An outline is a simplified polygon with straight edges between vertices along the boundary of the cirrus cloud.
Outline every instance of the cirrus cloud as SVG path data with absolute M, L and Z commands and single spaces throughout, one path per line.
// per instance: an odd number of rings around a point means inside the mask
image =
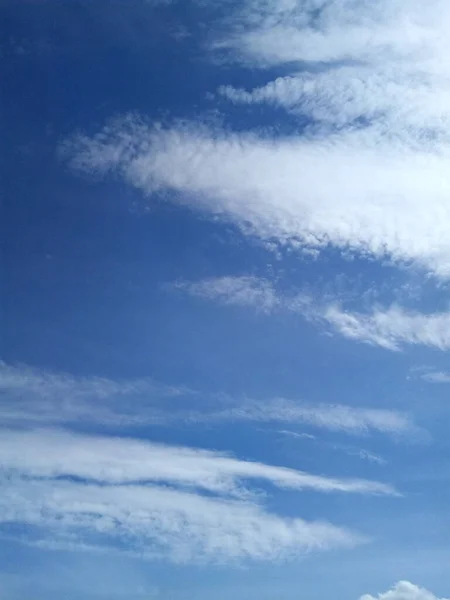
M 410 435 L 417 429 L 409 416 L 399 411 L 346 405 L 337 403 L 311 403 L 280 398 L 258 400 L 241 397 L 230 397 L 223 394 L 213 394 L 202 399 L 199 393 L 184 387 L 158 384 L 148 379 L 144 380 L 119 381 L 101 378 L 75 377 L 66 373 L 49 372 L 25 366 L 14 366 L 0 362 L 0 391 L 3 395 L 0 411 L 2 422 L 13 427 L 28 425 L 44 427 L 59 425 L 78 426 L 89 424 L 112 426 L 131 426 L 154 425 L 165 426 L 175 423 L 192 424 L 218 422 L 246 422 L 303 424 L 326 430 L 358 435 L 363 435 L 374 432 L 395 435 Z M 190 403 L 173 404 L 173 400 L 186 397 L 190 398 Z M 245 298 L 241 281 L 239 285 L 241 293 L 235 297 L 236 301 Z M 215 295 L 210 291 L 206 296 L 211 300 Z M 244 304 L 248 307 L 248 297 Z
M 164 189 L 175 191 L 174 200 L 214 215 L 220 215 L 260 238 L 285 244 L 322 248 L 330 244 L 342 249 L 382 258 L 389 255 L 394 261 L 413 261 L 443 277 L 450 274 L 450 238 L 447 226 L 450 220 L 447 198 L 450 193 L 450 182 L 447 176 L 447 163 L 450 156 L 450 146 L 413 148 L 395 140 L 386 140 L 377 133 L 375 137 L 363 130 L 315 138 L 307 137 L 263 138 L 253 134 L 235 134 L 194 125 L 164 129 L 149 127 L 129 118 L 115 122 L 94 138 L 79 136 L 66 143 L 65 152 L 74 168 L 92 172 L 117 172 L 129 183 L 149 195 Z
M 97 173 L 116 172 L 130 184 L 149 195 L 165 189 L 174 192 L 166 197 L 212 215 L 220 215 L 248 232 L 270 242 L 320 249 L 331 245 L 343 251 L 415 264 L 446 279 L 450 274 L 449 207 L 450 182 L 447 173 L 450 150 L 450 72 L 443 58 L 450 49 L 447 32 L 450 15 L 448 3 L 442 0 L 404 2 L 383 0 L 374 3 L 340 0 L 299 3 L 260 0 L 245 3 L 231 11 L 211 45 L 212 50 L 228 52 L 229 59 L 261 67 L 283 65 L 292 72 L 253 90 L 237 89 L 224 82 L 218 92 L 236 103 L 273 103 L 294 113 L 300 119 L 291 136 L 238 132 L 206 126 L 198 122 L 163 128 L 132 116 L 114 120 L 94 137 L 79 135 L 63 144 L 63 153 L 74 168 Z
M 60 548 L 89 550 L 121 551 L 149 559 L 164 558 L 176 562 L 224 562 L 250 560 L 284 560 L 308 553 L 338 547 L 351 547 L 365 540 L 363 536 L 325 522 L 308 522 L 298 518 L 288 519 L 269 513 L 256 504 L 219 498 L 211 498 L 159 486 L 109 486 L 57 480 L 48 481 L 7 479 L 2 482 L 3 491 L 0 500 L 0 532 L 11 536 L 11 526 L 20 525 L 21 535 L 18 539 Z
M 292 469 L 239 460 L 223 453 L 157 444 L 132 439 L 82 435 L 63 431 L 24 431 L 4 430 L 0 436 L 0 477 L 2 488 L 0 503 L 0 535 L 47 547 L 105 551 L 122 551 L 150 559 L 161 557 L 177 562 L 223 562 L 239 560 L 285 560 L 308 552 L 337 547 L 350 547 L 364 541 L 364 536 L 322 521 L 309 522 L 299 518 L 286 518 L 267 511 L 261 503 L 263 496 L 251 482 L 264 481 L 282 489 L 356 493 L 396 494 L 390 485 L 370 481 L 330 478 L 303 473 Z
M 21 431 L 7 430 L 0 435 L 0 465 L 5 473 L 17 473 L 25 476 L 42 478 L 75 477 L 109 484 L 128 484 L 139 481 L 164 483 L 197 488 L 208 492 L 234 496 L 247 496 L 251 491 L 245 487 L 245 481 L 265 481 L 280 488 L 297 490 L 308 489 L 323 492 L 337 492 L 398 495 L 394 488 L 387 484 L 375 481 L 320 476 L 284 467 L 239 460 L 228 454 L 192 448 L 171 446 L 133 439 L 86 435 L 54 430 Z

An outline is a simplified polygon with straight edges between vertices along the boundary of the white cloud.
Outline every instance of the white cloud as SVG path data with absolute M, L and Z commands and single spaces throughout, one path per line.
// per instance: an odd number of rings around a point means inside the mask
M 158 385 L 147 380 L 117 382 L 98 378 L 81 378 L 24 367 L 14 367 L 0 362 L 0 393 L 4 394 L 0 407 L 0 416 L 3 423 L 14 426 L 29 424 L 49 426 L 58 424 L 73 425 L 91 424 L 132 426 L 148 424 L 167 425 L 178 422 L 190 423 L 209 422 L 219 420 L 290 423 L 305 424 L 334 431 L 359 434 L 375 431 L 391 434 L 408 434 L 414 431 L 413 424 L 407 415 L 394 411 L 362 407 L 353 407 L 336 404 L 310 404 L 280 399 L 257 401 L 244 398 L 231 398 L 222 394 L 201 398 L 193 391 L 186 388 Z M 191 399 L 190 404 L 170 402 L 187 394 Z
M 120 425 L 138 425 L 144 423 L 162 424 L 168 419 L 161 408 L 171 400 L 183 396 L 191 395 L 193 392 L 187 388 L 161 385 L 149 379 L 125 380 L 120 381 L 97 377 L 76 377 L 66 373 L 56 373 L 24 366 L 13 366 L 0 361 L 0 391 L 4 396 L 0 406 L 0 415 L 4 423 L 19 423 L 24 421 L 47 424 L 70 423 L 98 423 Z
M 311 443 L 312 442 L 321 446 L 329 448 L 333 450 L 341 451 L 350 456 L 354 456 L 366 461 L 380 465 L 384 465 L 388 463 L 384 458 L 377 454 L 368 451 L 364 449 L 345 444 L 336 443 L 325 441 L 311 434 L 301 433 L 289 430 L 278 430 L 277 433 L 297 440 L 307 440 Z
M 305 424 L 334 431 L 341 431 L 349 433 L 364 434 L 373 431 L 392 434 L 411 433 L 415 429 L 409 417 L 405 414 L 394 410 L 376 409 L 338 404 L 311 404 L 296 402 L 281 398 L 263 402 L 258 402 L 247 400 L 236 406 L 227 407 L 214 413 L 207 414 L 204 418 L 208 419 L 239 420 L 245 420 L 265 422 L 279 422 Z M 202 420 L 202 415 L 193 413 L 192 418 Z
M 305 72 L 278 78 L 259 88 L 248 91 L 230 86 L 221 86 L 218 91 L 221 95 L 238 104 L 268 103 L 282 107 L 296 114 L 306 117 L 323 126 L 347 127 L 361 118 L 382 124 L 385 131 L 389 127 L 390 133 L 396 132 L 403 137 L 411 137 L 411 129 L 415 128 L 416 132 L 425 127 L 441 134 L 449 131 L 450 123 L 450 88 L 447 83 L 443 85 L 437 80 L 433 82 L 425 74 L 420 77 L 401 72 L 399 65 L 390 71 L 385 68 L 372 68 L 365 65 L 347 65 L 320 72 Z
M 450 373 L 446 372 L 439 371 L 435 372 L 431 371 L 428 371 L 421 374 L 420 378 L 430 383 L 450 383 Z
M 359 65 L 384 65 L 388 69 L 393 65 L 414 68 L 414 61 L 418 61 L 415 70 L 440 74 L 448 68 L 438 58 L 449 46 L 446 30 L 446 24 L 450 17 L 450 11 L 445 0 L 432 0 L 425 5 L 419 0 L 412 0 L 406 4 L 400 0 L 381 0 L 376 3 L 350 0 L 334 0 L 327 2 L 320 0 L 308 0 L 302 3 L 288 0 L 251 0 L 242 4 L 239 12 L 235 16 L 237 26 L 233 34 L 225 33 L 217 44 L 216 48 L 229 48 L 235 52 L 235 59 L 263 65 L 274 65 L 293 62 L 320 63 L 324 66 L 354 61 Z
M 67 373 L 53 373 L 49 371 L 35 369 L 23 365 L 14 367 L 0 360 L 0 391 L 7 389 L 10 393 L 16 391 L 20 393 L 24 388 L 43 397 L 50 398 L 63 395 L 77 401 L 82 400 L 86 397 L 99 400 L 106 398 L 136 394 L 156 394 L 167 397 L 177 396 L 183 393 L 188 393 L 188 389 L 160 385 L 147 378 L 121 381 L 98 377 L 75 377 Z
M 244 483 L 248 480 L 264 480 L 280 488 L 297 490 L 308 489 L 324 492 L 340 491 L 338 492 L 396 495 L 395 490 L 389 485 L 374 481 L 325 477 L 298 471 L 289 468 L 239 460 L 227 454 L 191 448 L 171 446 L 132 439 L 91 436 L 53 430 L 29 431 L 6 430 L 0 434 L 0 467 L 7 473 L 17 473 L 31 477 L 52 477 L 71 476 L 103 483 L 120 484 L 144 481 L 170 484 L 201 489 L 209 492 L 234 496 L 246 496 L 251 492 Z
M 307 522 L 301 519 L 285 519 L 267 512 L 257 505 L 240 501 L 210 498 L 164 487 L 130 485 L 125 486 L 96 485 L 57 480 L 49 481 L 9 480 L 3 482 L 0 500 L 0 523 L 22 523 L 32 528 L 31 540 L 75 547 L 80 544 L 106 549 L 118 549 L 151 559 L 162 557 L 178 562 L 221 562 L 250 559 L 257 560 L 281 560 L 295 557 L 306 552 L 351 546 L 363 540 L 360 536 L 325 522 Z
M 441 350 L 447 350 L 450 346 L 450 313 L 436 313 L 426 314 L 406 311 L 400 307 L 393 306 L 385 310 L 376 310 L 369 314 L 346 312 L 337 306 L 330 306 L 317 316 L 334 327 L 338 332 L 346 337 L 371 344 L 376 345 L 392 350 L 397 350 L 402 344 L 418 344 L 437 348 Z
M 174 199 L 215 215 L 220 215 L 238 224 L 242 229 L 265 239 L 296 245 L 320 248 L 330 243 L 342 249 L 382 257 L 389 255 L 396 261 L 414 260 L 442 275 L 450 274 L 450 238 L 448 227 L 450 213 L 447 198 L 450 193 L 450 181 L 447 176 L 447 162 L 450 156 L 450 148 L 442 147 L 438 152 L 427 149 L 425 141 L 421 150 L 363 132 L 339 134 L 326 138 L 293 137 L 270 140 L 247 134 L 232 134 L 194 127 L 182 127 L 169 130 L 148 129 L 127 123 L 116 124 L 94 139 L 78 138 L 71 146 L 73 166 L 84 170 L 105 172 L 117 169 L 129 183 L 148 194 L 167 188 L 182 193 L 174 195 Z
M 449 54 L 450 44 L 447 33 L 450 17 L 450 8 L 446 0 L 358 2 L 346 0 L 295 2 L 292 1 L 246 1 L 241 11 L 228 17 L 220 40 L 215 39 L 214 49 L 229 49 L 234 59 L 261 66 L 294 63 L 293 73 L 252 91 L 238 90 L 223 85 L 221 92 L 237 102 L 274 102 L 300 115 L 310 123 L 305 133 L 271 139 L 256 134 L 234 133 L 195 124 L 176 125 L 168 129 L 147 126 L 143 121 L 131 118 L 115 121 L 94 138 L 79 136 L 65 145 L 66 154 L 74 168 L 101 173 L 116 171 L 129 183 L 149 195 L 164 188 L 178 193 L 167 196 L 173 200 L 224 218 L 267 241 L 319 249 L 330 244 L 339 249 L 401 262 L 412 262 L 443 277 L 450 276 L 450 181 L 447 167 L 450 157 L 450 68 L 441 57 Z
M 265 313 L 277 310 L 284 310 L 296 313 L 307 319 L 331 327 L 345 337 L 392 350 L 398 350 L 402 345 L 409 344 L 423 345 L 445 350 L 450 347 L 450 312 L 432 313 L 423 313 L 405 310 L 401 306 L 393 305 L 387 308 L 379 308 L 367 313 L 347 311 L 338 304 L 325 304 L 302 294 L 287 295 L 278 293 L 270 282 L 264 279 L 259 284 L 270 297 L 271 302 L 264 305 Z M 247 277 L 226 277 L 226 285 L 228 290 L 238 289 L 238 293 L 232 295 L 233 304 L 257 309 L 261 308 L 261 299 L 251 291 L 258 288 L 258 280 L 251 277 L 251 285 L 245 284 Z M 190 293 L 209 300 L 217 300 L 226 304 L 232 303 L 225 301 L 216 282 L 221 280 L 210 279 L 194 283 L 184 283 L 184 289 Z M 440 378 L 442 383 L 442 376 L 436 375 L 435 382 Z M 205 291 L 197 294 L 196 289 Z
M 0 436 L 0 479 L 2 486 L 0 501 L 0 535 L 15 536 L 10 524 L 21 525 L 19 539 L 42 547 L 125 552 L 151 559 L 162 557 L 178 562 L 194 561 L 277 560 L 291 558 L 306 552 L 353 545 L 363 541 L 363 536 L 325 522 L 307 522 L 299 518 L 284 518 L 268 511 L 261 505 L 263 497 L 250 483 L 266 481 L 281 489 L 396 494 L 387 484 L 362 480 L 338 479 L 312 475 L 286 468 L 239 460 L 223 453 L 157 444 L 131 439 L 90 436 L 60 431 L 21 431 L 4 430 Z
M 406 581 L 400 581 L 390 590 L 384 593 L 378 594 L 376 597 L 368 594 L 361 596 L 360 600 L 439 600 L 432 592 Z M 441 600 L 446 600 L 442 598 Z
M 272 285 L 268 280 L 250 276 L 234 277 L 227 276 L 215 278 L 206 279 L 196 282 L 181 281 L 173 284 L 173 287 L 184 291 L 191 295 L 210 300 L 217 300 L 226 305 L 247 306 L 252 307 L 264 313 L 269 313 L 276 309 L 279 303 L 279 300 Z

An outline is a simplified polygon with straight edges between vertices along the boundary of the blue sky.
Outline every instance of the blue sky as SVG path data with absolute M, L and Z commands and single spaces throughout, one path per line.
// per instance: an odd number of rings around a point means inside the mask
M 446 63 L 450 9 L 445 1 L 251 0 L 216 3 L 203 0 L 22 1 L 1 3 L 3 88 L 2 329 L 0 356 L 0 599 L 17 599 L 236 600 L 346 600 L 443 600 L 449 596 L 449 455 L 450 241 L 450 72 Z

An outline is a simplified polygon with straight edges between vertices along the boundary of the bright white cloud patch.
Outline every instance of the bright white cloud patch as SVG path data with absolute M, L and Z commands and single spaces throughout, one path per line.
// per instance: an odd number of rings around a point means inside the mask
M 375 596 L 368 594 L 363 595 L 359 600 L 439 600 L 434 594 L 424 588 L 422 588 L 407 581 L 400 581 L 390 590 L 384 593 L 379 594 Z M 443 597 L 440 600 L 445 600 Z
M 450 223 L 448 162 L 450 157 L 450 71 L 444 57 L 450 50 L 447 32 L 450 21 L 450 7 L 444 0 L 402 2 L 384 0 L 375 3 L 335 0 L 331 2 L 248 2 L 227 21 L 228 28 L 212 48 L 231 51 L 230 59 L 261 66 L 291 63 L 293 72 L 254 90 L 236 89 L 224 84 L 218 92 L 236 103 L 269 102 L 290 110 L 308 123 L 304 134 L 274 139 L 246 133 L 232 133 L 194 124 L 165 129 L 150 127 L 133 118 L 115 121 L 94 138 L 79 136 L 64 147 L 73 167 L 89 171 L 117 171 L 132 185 L 149 194 L 164 188 L 176 191 L 175 200 L 228 219 L 261 238 L 289 244 L 320 248 L 330 243 L 341 250 L 413 262 L 446 278 L 450 273 Z
M 425 147 L 415 149 L 396 140 L 386 140 L 376 132 L 359 131 L 314 138 L 309 137 L 264 139 L 248 134 L 231 134 L 194 126 L 161 130 L 134 124 L 127 120 L 115 123 L 94 139 L 79 137 L 70 145 L 73 167 L 94 172 L 116 170 L 131 184 L 148 194 L 167 188 L 181 192 L 173 198 L 214 215 L 222 215 L 261 238 L 300 246 L 321 247 L 330 243 L 342 249 L 382 257 L 387 254 L 400 261 L 414 260 L 441 275 L 450 274 L 450 210 L 447 200 L 450 194 L 450 180 L 447 174 L 450 147 L 442 146 L 436 151 Z
M 324 128 L 331 126 L 348 127 L 362 119 L 371 122 L 382 122 L 385 127 L 389 125 L 391 133 L 401 127 L 399 134 L 406 136 L 411 133 L 411 128 L 419 130 L 425 126 L 442 133 L 449 129 L 450 121 L 450 90 L 446 83 L 436 88 L 431 87 L 431 80 L 424 75 L 417 77 L 401 72 L 400 68 L 391 72 L 379 67 L 373 69 L 367 66 L 355 65 L 345 65 L 334 69 L 316 72 L 301 72 L 297 74 L 279 78 L 259 88 L 249 91 L 226 86 L 219 87 L 219 94 L 237 104 L 254 104 L 267 103 L 287 109 L 294 114 L 309 118 Z
M 369 493 L 396 493 L 390 486 L 376 482 L 335 479 L 311 475 L 290 469 L 239 460 L 227 455 L 198 449 L 164 446 L 136 440 L 82 435 L 59 431 L 4 431 L 0 437 L 0 457 L 2 488 L 0 503 L 0 533 L 8 534 L 12 524 L 20 525 L 24 536 L 32 542 L 116 550 L 126 540 L 127 551 L 147 557 L 164 556 L 176 561 L 223 561 L 241 559 L 273 560 L 287 558 L 309 551 L 351 545 L 362 541 L 362 537 L 324 522 L 307 522 L 298 518 L 286 519 L 267 512 L 259 503 L 260 496 L 249 486 L 248 481 L 264 480 L 280 488 Z M 200 492 L 208 492 L 214 495 L 207 497 Z
M 413 57 L 418 60 L 422 68 L 427 67 L 428 71 L 439 73 L 446 67 L 439 61 L 439 53 L 448 47 L 445 26 L 450 16 L 448 5 L 444 0 L 433 0 L 425 5 L 419 0 L 412 0 L 406 4 L 400 0 L 380 0 L 372 2 L 345 0 L 293 2 L 289 0 L 253 0 L 242 4 L 238 15 L 240 28 L 231 36 L 222 38 L 221 45 L 236 51 L 236 58 L 273 65 L 286 62 L 298 61 L 328 63 L 351 60 L 359 57 L 358 64 L 376 64 L 398 62 L 400 66 L 411 64 Z M 344 31 L 348 34 L 345 38 L 340 37 Z

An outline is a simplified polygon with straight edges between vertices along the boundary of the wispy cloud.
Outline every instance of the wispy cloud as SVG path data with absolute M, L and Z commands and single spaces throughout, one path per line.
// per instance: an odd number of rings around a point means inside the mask
M 249 276 L 233 277 L 227 276 L 225 277 L 213 278 L 202 280 L 197 282 L 183 281 L 175 282 L 172 287 L 183 291 L 191 295 L 210 300 L 216 300 L 226 305 L 245 306 L 252 307 L 264 313 L 269 313 L 276 309 L 280 301 L 270 281 L 260 278 Z
M 46 426 L 63 424 L 68 426 L 85 424 L 135 426 L 147 424 L 168 425 L 178 422 L 189 424 L 224 421 L 244 421 L 266 423 L 292 423 L 303 424 L 332 431 L 339 431 L 355 434 L 378 432 L 389 434 L 411 434 L 415 429 L 409 416 L 399 411 L 325 403 L 310 404 L 281 398 L 258 401 L 240 397 L 232 398 L 223 394 L 211 395 L 205 398 L 186 388 L 160 385 L 146 380 L 134 382 L 108 380 L 95 378 L 79 378 L 64 374 L 52 373 L 27 367 L 16 367 L 0 362 L 0 391 L 4 395 L 0 408 L 0 414 L 3 424 L 13 426 L 28 424 Z M 191 399 L 190 403 L 173 401 L 185 395 Z
M 359 600 L 440 600 L 433 593 L 424 588 L 418 586 L 407 581 L 400 581 L 388 591 L 374 596 L 367 594 L 363 595 Z M 441 600 L 445 600 L 443 597 Z
M 319 476 L 283 467 L 239 460 L 230 455 L 216 452 L 184 447 L 177 447 L 125 438 L 115 438 L 83 435 L 61 431 L 44 430 L 36 431 L 10 431 L 3 431 L 0 437 L 0 454 L 2 469 L 6 472 L 17 473 L 31 477 L 53 477 L 73 476 L 102 483 L 120 484 L 142 482 L 157 482 L 201 489 L 210 492 L 234 496 L 246 496 L 250 492 L 243 483 L 247 480 L 262 480 L 281 488 L 294 490 L 309 489 L 324 492 L 337 491 L 351 493 L 382 494 L 395 495 L 396 491 L 390 486 L 381 482 Z
M 355 3 L 350 0 L 334 0 L 328 3 L 317 2 L 302 4 L 272 0 L 255 0 L 241 4 L 235 16 L 237 24 L 234 35 L 230 37 L 226 31 L 219 45 L 235 51 L 234 59 L 263 63 L 267 65 L 297 62 L 325 63 L 325 67 L 332 62 L 349 61 L 358 55 L 360 59 L 355 65 L 380 65 L 384 62 L 387 69 L 395 60 L 402 66 L 410 65 L 415 58 L 428 71 L 439 73 L 446 68 L 439 61 L 439 54 L 448 44 L 443 23 L 449 12 L 448 5 L 441 0 L 434 0 L 425 6 L 417 0 L 407 4 L 382 0 L 375 5 L 362 2 Z M 347 38 L 340 37 L 343 32 L 347 33 Z
M 240 9 L 229 15 L 211 46 L 215 51 L 228 53 L 228 59 L 261 67 L 281 65 L 292 72 L 254 90 L 234 89 L 225 81 L 218 91 L 236 103 L 270 102 L 294 112 L 300 118 L 295 133 L 287 137 L 231 132 L 196 123 L 176 125 L 169 128 L 147 126 L 143 119 L 128 117 L 113 122 L 95 137 L 78 136 L 64 144 L 64 153 L 74 168 L 97 173 L 117 172 L 129 183 L 147 194 L 163 189 L 178 191 L 170 198 L 213 215 L 220 215 L 248 231 L 272 242 L 319 249 L 330 244 L 344 251 L 413 262 L 443 277 L 450 276 L 450 246 L 447 166 L 450 154 L 450 70 L 442 59 L 449 51 L 447 28 L 450 10 L 444 0 L 369 3 L 341 0 L 325 3 L 260 2 L 243 2 Z
M 357 312 L 345 310 L 339 303 L 318 301 L 306 295 L 296 293 L 289 295 L 285 293 L 278 293 L 271 282 L 262 278 L 260 284 L 270 298 L 270 302 L 265 303 L 264 310 L 265 314 L 278 310 L 289 311 L 300 315 L 307 319 L 329 327 L 345 337 L 391 350 L 399 350 L 403 345 L 412 344 L 434 347 L 444 350 L 450 347 L 450 312 L 432 313 L 424 313 L 407 310 L 398 305 L 392 305 L 387 308 L 378 308 L 370 312 Z M 261 308 L 261 299 L 252 291 L 259 287 L 256 278 L 236 277 L 226 277 L 226 285 L 233 304 L 245 307 L 252 307 L 257 310 Z M 210 300 L 214 300 L 226 304 L 232 303 L 225 300 L 221 292 L 222 278 L 190 283 L 185 283 L 183 289 L 192 294 Z M 197 288 L 205 291 L 197 294 Z
M 365 126 L 369 140 L 376 141 L 377 137 L 410 143 L 439 141 L 447 145 L 450 123 L 448 68 L 442 64 L 441 57 L 448 49 L 445 24 L 450 16 L 449 6 L 441 0 L 433 0 L 426 5 L 416 0 L 407 4 L 382 0 L 376 4 L 346 0 L 334 0 L 328 3 L 301 4 L 257 1 L 243 4 L 239 12 L 239 28 L 231 35 L 222 37 L 218 47 L 230 50 L 230 59 L 264 66 L 291 65 L 291 74 L 276 79 L 261 87 L 251 90 L 239 89 L 224 85 L 218 92 L 236 103 L 274 103 L 309 119 L 313 126 L 347 128 Z
M 310 434 L 296 432 L 291 430 L 278 430 L 277 433 L 296 440 L 301 440 L 311 442 L 318 445 L 329 448 L 333 450 L 341 451 L 347 455 L 357 457 L 363 460 L 380 465 L 384 465 L 388 463 L 384 458 L 379 455 L 365 449 L 346 444 L 330 442 L 322 439 Z
M 102 549 L 121 549 L 151 559 L 162 557 L 177 562 L 227 562 L 237 560 L 283 560 L 309 552 L 354 545 L 362 540 L 361 536 L 325 522 L 307 522 L 301 519 L 286 519 L 270 513 L 255 504 L 218 498 L 210 498 L 164 487 L 135 485 L 117 486 L 80 483 L 60 480 L 9 480 L 3 482 L 0 503 L 0 521 L 7 530 L 10 523 L 26 524 L 22 538 L 28 536 L 33 540 L 56 542 L 63 546 L 68 542 L 74 547 L 80 543 Z
M 310 404 L 299 402 L 295 402 L 282 398 L 264 402 L 246 400 L 238 406 L 229 407 L 207 415 L 206 419 L 247 420 L 251 421 L 305 424 L 334 431 L 343 431 L 349 433 L 363 434 L 373 431 L 394 434 L 412 432 L 414 427 L 408 415 L 397 411 L 350 406 L 339 404 Z M 202 415 L 194 414 L 192 418 L 201 419 Z
M 237 104 L 254 104 L 265 103 L 277 105 L 303 117 L 307 117 L 323 128 L 331 126 L 348 127 L 356 123 L 363 116 L 368 121 L 373 122 L 379 120 L 395 132 L 400 124 L 404 136 L 407 127 L 419 129 L 425 125 L 431 128 L 443 130 L 448 128 L 450 123 L 450 112 L 448 108 L 450 97 L 450 89 L 441 85 L 434 89 L 430 86 L 430 79 L 425 76 L 415 78 L 410 74 L 401 70 L 393 71 L 378 67 L 372 68 L 368 66 L 354 63 L 316 72 L 306 71 L 276 79 L 261 87 L 249 91 L 229 86 L 221 86 L 218 91 L 220 95 Z
M 120 425 L 138 425 L 142 423 L 163 423 L 166 419 L 161 409 L 171 400 L 191 395 L 192 391 L 186 388 L 159 384 L 149 379 L 125 380 L 120 381 L 106 378 L 94 377 L 77 377 L 64 373 L 32 368 L 24 365 L 13 366 L 0 361 L 0 391 L 4 396 L 0 409 L 0 414 L 4 423 L 17 423 L 25 421 L 44 424 L 73 423 L 98 423 Z
M 427 371 L 420 374 L 420 378 L 425 381 L 432 383 L 441 384 L 450 383 L 450 373 L 441 371 Z
M 33 543 L 56 543 L 59 547 L 121 549 L 150 558 L 163 556 L 175 561 L 225 561 L 245 558 L 263 560 L 285 559 L 310 550 L 320 550 L 337 546 L 350 546 L 363 539 L 358 535 L 324 522 L 307 522 L 301 519 L 286 519 L 266 511 L 259 502 L 261 497 L 249 482 L 266 481 L 282 489 L 396 494 L 392 487 L 382 483 L 359 480 L 343 480 L 312 475 L 285 468 L 244 461 L 216 452 L 154 444 L 137 440 L 91 436 L 49 430 L 43 431 L 3 431 L 0 437 L 2 496 L 0 500 L 0 532 L 11 535 L 10 523 L 20 524 L 23 538 Z
M 67 373 L 53 373 L 49 371 L 36 369 L 24 365 L 12 366 L 0 360 L 0 389 L 6 389 L 11 393 L 15 391 L 19 393 L 25 388 L 44 397 L 50 398 L 63 395 L 78 401 L 87 397 L 98 399 L 126 396 L 133 394 L 156 394 L 166 397 L 178 396 L 189 392 L 188 388 L 163 386 L 147 378 L 121 381 L 98 377 L 76 377 Z
M 78 137 L 65 146 L 73 168 L 94 172 L 117 171 L 132 185 L 149 194 L 165 188 L 182 192 L 172 197 L 214 215 L 221 215 L 239 225 L 242 229 L 267 240 L 275 240 L 283 244 L 321 248 L 329 244 L 345 250 L 403 261 L 413 260 L 441 275 L 450 274 L 450 248 L 447 226 L 450 214 L 445 200 L 450 191 L 446 168 L 450 147 L 428 148 L 425 144 L 417 148 L 360 131 L 315 138 L 309 136 L 268 140 L 249 134 L 233 134 L 195 125 L 162 129 L 137 125 L 128 119 L 110 126 L 96 138 Z
M 346 337 L 371 344 L 376 345 L 395 351 L 405 344 L 418 344 L 437 348 L 444 351 L 450 347 L 450 313 L 433 313 L 427 314 L 407 311 L 397 305 L 384 310 L 379 309 L 368 314 L 343 311 L 339 306 L 331 306 L 316 315 L 332 326 L 337 331 Z

